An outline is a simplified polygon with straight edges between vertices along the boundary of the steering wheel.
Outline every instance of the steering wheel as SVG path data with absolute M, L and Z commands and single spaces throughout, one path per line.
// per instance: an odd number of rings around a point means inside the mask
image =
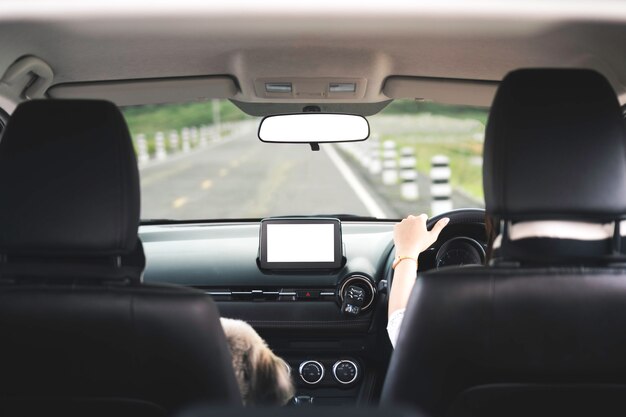
M 454 210 L 431 217 L 426 224 L 428 230 L 431 230 L 434 225 L 442 218 L 447 217 L 451 220 L 447 225 L 462 224 L 468 224 L 485 223 L 485 210 L 476 208 L 465 208 Z
M 431 230 L 434 225 L 441 219 L 447 216 L 450 220 L 446 228 L 456 225 L 469 224 L 485 224 L 485 209 L 467 208 L 463 209 L 459 209 L 439 214 L 429 219 L 426 224 L 427 230 Z M 389 259 L 387 263 L 387 271 L 384 278 L 387 280 L 387 286 L 390 290 L 392 284 L 394 271 L 391 267 L 395 254 L 395 247 L 390 252 Z M 437 241 L 434 245 L 438 245 Z M 441 239 L 441 234 L 439 239 Z

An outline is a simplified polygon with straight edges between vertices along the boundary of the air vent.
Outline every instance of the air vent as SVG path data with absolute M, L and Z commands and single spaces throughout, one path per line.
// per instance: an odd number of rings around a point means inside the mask
M 351 275 L 343 281 L 340 287 L 339 295 L 342 302 L 343 302 L 343 297 L 346 290 L 349 286 L 353 285 L 357 286 L 361 288 L 365 291 L 365 302 L 362 307 L 360 311 L 365 311 L 369 309 L 373 304 L 375 297 L 376 291 L 372 281 L 368 278 L 362 275 Z

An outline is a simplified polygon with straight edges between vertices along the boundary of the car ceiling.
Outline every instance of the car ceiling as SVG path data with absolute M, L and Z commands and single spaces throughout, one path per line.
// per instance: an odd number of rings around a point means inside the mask
M 525 67 L 584 67 L 598 69 L 611 81 L 622 103 L 626 102 L 626 4 L 610 1 L 581 2 L 529 1 L 493 2 L 442 1 L 435 4 L 406 4 L 400 1 L 386 1 L 376 5 L 360 5 L 356 2 L 317 1 L 313 4 L 295 5 L 285 2 L 232 1 L 217 5 L 185 0 L 168 3 L 140 1 L 109 2 L 102 4 L 80 1 L 55 2 L 31 0 L 3 2 L 0 18 L 0 75 L 21 56 L 35 56 L 46 62 L 54 72 L 53 85 L 90 81 L 125 80 L 212 75 L 228 75 L 234 77 L 240 89 L 232 99 L 252 103 L 278 101 L 257 97 L 254 88 L 255 79 L 282 77 L 346 77 L 366 79 L 367 87 L 360 103 L 374 103 L 390 100 L 381 90 L 388 76 L 435 77 L 439 79 L 499 81 L 510 70 Z

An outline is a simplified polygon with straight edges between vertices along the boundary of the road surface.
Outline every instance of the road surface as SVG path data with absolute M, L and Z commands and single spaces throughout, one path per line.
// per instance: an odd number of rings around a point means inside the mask
M 322 145 L 322 151 L 314 152 L 306 145 L 263 144 L 256 137 L 256 124 L 248 123 L 246 127 L 231 137 L 185 153 L 176 153 L 161 161 L 152 161 L 140 169 L 142 200 L 142 219 L 209 219 L 232 218 L 258 218 L 267 216 L 346 213 L 366 216 L 397 217 L 397 213 L 361 181 L 350 175 L 350 170 L 342 166 L 342 159 L 330 145 Z

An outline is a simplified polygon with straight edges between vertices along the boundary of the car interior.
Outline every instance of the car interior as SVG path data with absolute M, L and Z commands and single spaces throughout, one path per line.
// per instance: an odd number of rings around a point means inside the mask
M 622 416 L 626 411 L 626 256 L 624 248 L 626 197 L 626 5 L 610 1 L 445 1 L 435 4 L 320 2 L 313 4 L 236 1 L 220 4 L 183 0 L 173 3 L 132 0 L 99 4 L 76 1 L 7 1 L 0 5 L 0 343 L 0 414 L 10 416 L 58 415 L 209 416 L 477 416 Z M 283 408 L 245 407 L 220 317 L 245 320 L 286 364 L 296 391 Z M 451 219 L 435 243 L 419 255 L 416 279 L 395 349 L 387 333 L 389 296 L 394 279 L 394 226 L 405 216 L 427 211 L 429 230 L 443 217 Z M 386 182 L 392 158 L 414 171 Z M 194 106 L 202 106 L 202 125 L 189 121 Z M 401 113 L 402 103 L 424 109 L 419 115 Z M 381 157 L 382 176 L 373 177 L 373 159 Z M 152 126 L 158 115 L 166 128 Z

